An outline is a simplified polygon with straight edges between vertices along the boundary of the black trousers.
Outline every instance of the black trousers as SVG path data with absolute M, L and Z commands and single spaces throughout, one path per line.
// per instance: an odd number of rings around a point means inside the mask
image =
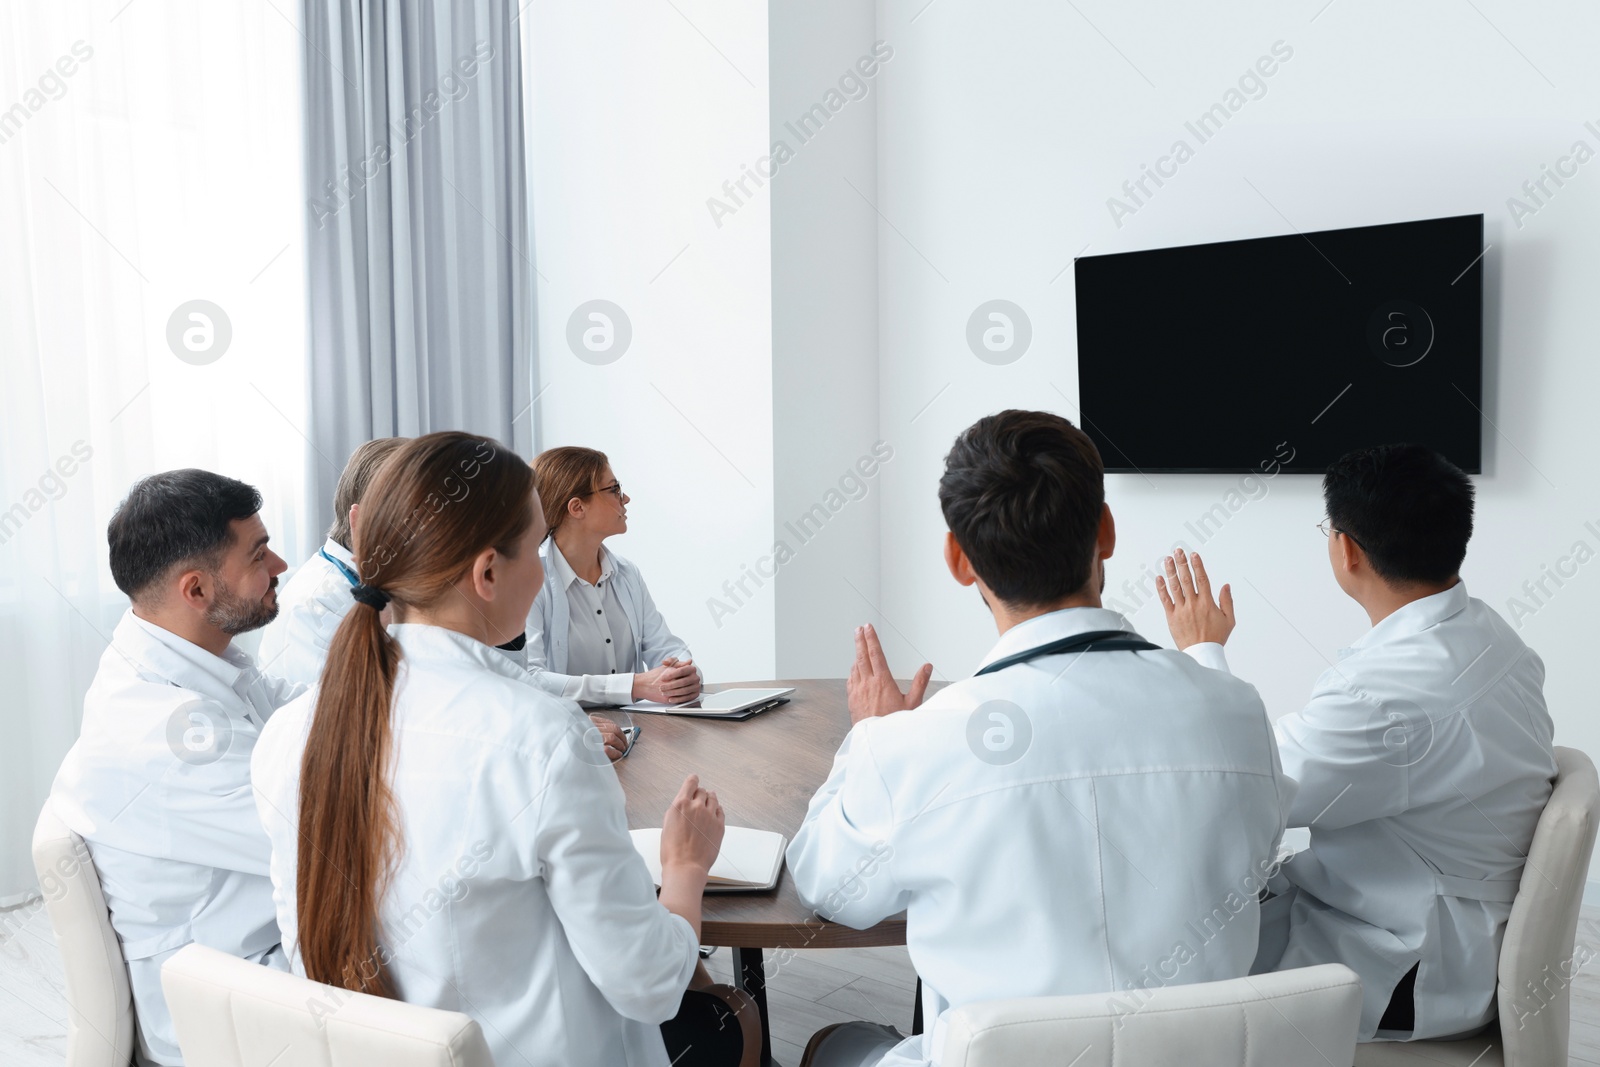
M 699 990 L 688 990 L 685 994 L 678 1015 L 661 1026 L 668 1057 L 675 1067 L 738 1067 L 744 1052 L 744 1040 L 738 1019 L 734 1018 L 727 1003 L 718 996 Z
M 1415 984 L 1420 965 L 1414 965 L 1410 970 L 1397 984 L 1391 996 L 1390 1002 L 1378 1025 L 1378 1030 L 1410 1032 L 1415 1030 L 1414 1002 Z

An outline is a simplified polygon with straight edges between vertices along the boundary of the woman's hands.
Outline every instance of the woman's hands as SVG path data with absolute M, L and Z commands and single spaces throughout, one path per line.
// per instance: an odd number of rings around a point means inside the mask
M 719 852 L 725 828 L 725 816 L 715 793 L 701 788 L 697 775 L 689 775 L 664 815 L 661 842 L 661 856 L 663 871 L 676 867 L 698 869 L 703 875 L 714 862 Z
M 672 704 L 685 702 L 699 696 L 702 683 L 700 674 L 692 659 L 681 661 L 674 657 L 668 657 L 654 670 L 634 674 L 632 700 L 649 700 L 661 703 Z
M 689 775 L 664 815 L 661 839 L 662 880 L 660 902 L 668 910 L 688 920 L 697 939 L 701 932 L 702 898 L 709 869 L 719 853 L 725 827 L 725 816 L 715 793 L 701 788 L 697 775 Z

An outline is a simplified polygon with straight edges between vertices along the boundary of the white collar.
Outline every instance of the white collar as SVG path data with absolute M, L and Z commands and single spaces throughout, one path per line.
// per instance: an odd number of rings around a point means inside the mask
M 1124 616 L 1110 609 L 1089 607 L 1074 607 L 1047 613 L 1027 620 L 1014 626 L 999 637 L 997 642 L 979 665 L 980 669 L 997 660 L 1077 634 L 1103 630 L 1113 630 L 1134 633 L 1132 626 Z
M 113 647 L 126 656 L 142 672 L 183 688 L 196 688 L 197 674 L 216 682 L 225 690 L 237 693 L 239 684 L 246 674 L 253 676 L 256 669 L 252 657 L 230 643 L 221 657 L 160 626 L 138 617 L 130 606 L 114 631 Z
M 526 671 L 499 650 L 461 632 L 431 624 L 411 623 L 397 623 L 389 626 L 387 633 L 401 645 L 402 661 L 417 664 L 433 662 L 471 663 L 513 679 L 526 680 Z
M 1341 658 L 1359 651 L 1420 633 L 1458 614 L 1468 606 L 1469 598 L 1464 581 L 1458 580 L 1455 585 L 1438 593 L 1423 597 L 1406 604 L 1386 617 L 1348 648 L 1340 650 Z
M 570 565 L 559 546 L 552 537 L 548 542 L 548 553 L 546 557 L 546 565 L 554 572 L 558 587 L 565 591 L 576 581 L 589 584 L 579 577 Z M 613 577 L 616 568 L 614 558 L 609 549 L 602 543 L 600 551 L 601 574 L 596 586 L 603 586 Z

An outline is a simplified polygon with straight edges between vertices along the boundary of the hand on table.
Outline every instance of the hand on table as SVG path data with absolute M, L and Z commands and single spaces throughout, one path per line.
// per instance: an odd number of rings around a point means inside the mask
M 866 718 L 881 716 L 919 706 L 923 699 L 932 671 L 932 663 L 924 663 L 914 675 L 908 693 L 903 693 L 891 673 L 874 628 L 868 623 L 855 631 L 856 655 L 847 683 L 848 704 L 852 725 Z
M 689 775 L 664 815 L 661 839 L 661 857 L 663 872 L 675 868 L 691 868 L 703 873 L 708 870 L 718 855 L 725 830 L 725 815 L 715 793 L 701 788 L 698 775 Z
M 1234 605 L 1229 584 L 1221 587 L 1220 602 L 1213 600 L 1209 579 L 1199 554 L 1188 555 L 1181 548 L 1165 560 L 1166 577 L 1157 576 L 1157 589 L 1173 639 L 1180 650 L 1198 643 L 1213 642 L 1224 645 L 1235 625 Z
M 674 657 L 669 657 L 653 670 L 635 674 L 632 692 L 633 700 L 648 700 L 670 704 L 681 703 L 695 698 L 700 694 L 702 682 L 698 669 L 691 660 L 680 661 Z
M 628 746 L 627 739 L 617 724 L 608 718 L 597 714 L 592 714 L 588 717 L 599 730 L 606 754 L 612 762 L 616 762 L 626 753 Z

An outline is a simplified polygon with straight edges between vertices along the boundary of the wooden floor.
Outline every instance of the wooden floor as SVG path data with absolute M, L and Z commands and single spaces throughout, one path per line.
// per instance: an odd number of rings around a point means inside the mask
M 909 1033 L 915 978 L 904 948 L 819 950 L 801 952 L 781 963 L 769 953 L 769 993 L 774 1057 L 780 1064 L 797 1067 L 806 1040 L 816 1030 L 831 1023 L 860 1018 L 892 1024 Z M 7 1067 L 60 1067 L 64 1062 L 66 1017 L 61 966 L 45 912 L 35 904 L 0 911 L 0 1065 Z M 1600 1066 L 1600 907 L 1585 907 L 1578 942 L 1590 949 L 1580 958 L 1593 957 L 1573 982 L 1571 1064 L 1589 1067 Z M 718 980 L 731 981 L 730 953 L 723 948 L 707 964 Z

